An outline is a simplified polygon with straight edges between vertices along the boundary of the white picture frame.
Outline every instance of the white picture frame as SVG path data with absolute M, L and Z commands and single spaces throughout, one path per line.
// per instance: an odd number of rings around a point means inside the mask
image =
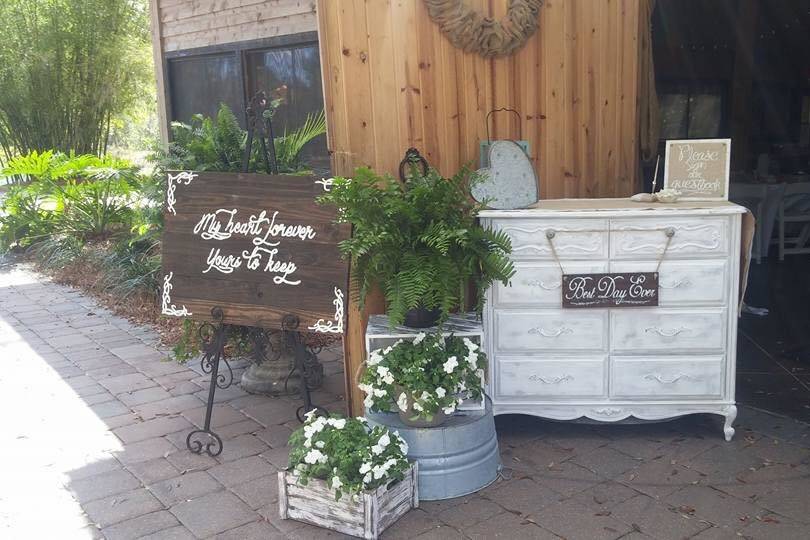
M 680 192 L 679 200 L 704 201 L 727 201 L 729 192 L 731 139 L 683 139 L 681 140 L 667 140 L 665 156 L 663 188 L 675 189 Z

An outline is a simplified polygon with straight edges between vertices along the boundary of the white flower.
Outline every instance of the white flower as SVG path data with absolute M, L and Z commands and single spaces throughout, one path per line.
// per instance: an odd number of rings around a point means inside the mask
M 464 382 L 462 381 L 460 381 L 458 385 L 456 390 L 457 392 L 461 392 L 466 391 L 466 386 Z
M 332 488 L 336 490 L 340 489 L 343 485 L 343 484 L 339 477 L 335 475 L 332 479 Z
M 359 383 L 358 386 L 359 389 L 366 394 L 372 394 L 374 390 L 373 386 L 369 384 Z
M 443 408 L 443 412 L 448 415 L 452 414 L 455 412 L 456 408 L 455 404 L 454 404 L 447 407 Z
M 467 347 L 470 352 L 476 351 L 479 348 L 478 345 L 471 341 L 469 338 L 465 337 L 463 340 L 464 345 Z
M 346 423 L 346 419 L 335 419 L 331 418 L 328 420 L 328 424 L 336 428 L 337 429 L 342 429 L 345 427 Z
M 383 357 L 379 349 L 378 349 L 371 352 L 369 357 L 367 361 L 367 365 L 372 366 L 379 364 L 383 359 Z
M 304 415 L 307 423 L 313 419 L 313 418 L 317 413 L 317 409 L 312 409 Z
M 399 408 L 403 412 L 407 410 L 408 406 L 408 402 L 406 394 L 404 392 L 399 395 L 399 396 L 397 400 L 397 404 Z
M 413 340 L 412 342 L 414 345 L 418 345 L 420 343 L 426 338 L 426 334 L 424 332 L 420 332 Z
M 446 394 L 446 389 L 445 389 L 442 387 L 438 387 L 435 391 L 437 396 L 440 398 L 444 398 Z
M 367 462 L 364 462 L 361 466 L 359 470 L 360 475 L 361 474 L 365 474 L 371 471 L 372 467 L 371 463 Z
M 315 434 L 321 431 L 327 424 L 327 419 L 321 416 L 320 416 L 308 425 L 304 425 L 304 432 L 305 438 L 309 439 Z
M 383 477 L 386 471 L 385 470 L 382 466 L 378 465 L 372 469 L 372 472 L 374 479 L 379 479 Z
M 450 356 L 447 360 L 443 365 L 444 371 L 449 374 L 453 372 L 458 365 L 457 356 Z
M 369 484 L 372 480 L 372 473 L 370 472 L 368 473 L 366 473 L 363 478 L 363 483 L 365 484 Z
M 485 373 L 483 369 L 478 369 L 476 372 L 476 374 L 482 383 L 484 382 L 485 378 Z
M 382 351 L 383 355 L 385 355 L 389 354 L 392 350 L 392 346 L 389 346 Z
M 430 393 L 426 391 L 423 391 L 422 395 L 420 396 L 420 400 L 423 401 L 425 401 L 431 397 Z
M 386 384 L 390 385 L 394 383 L 394 379 L 393 375 L 389 372 L 384 376 L 382 378 L 383 382 Z
M 391 441 L 390 442 L 390 437 L 388 433 L 386 431 L 380 438 L 378 442 L 381 446 L 385 447 L 389 445 Z
M 310 448 L 312 445 L 312 440 L 308 438 L 306 439 L 305 439 L 303 444 L 306 448 Z
M 368 423 L 368 419 L 367 418 L 363 416 L 358 416 L 360 417 L 356 417 L 356 421 L 357 420 L 365 424 Z
M 387 395 L 387 391 L 383 389 L 374 389 L 373 391 L 373 395 L 380 398 L 384 397 Z
M 304 461 L 309 464 L 322 463 L 326 463 L 328 460 L 327 456 L 317 449 L 311 449 L 304 457 Z
M 407 454 L 409 447 L 406 441 L 404 439 L 400 441 L 399 447 L 402 454 Z
M 365 397 L 364 401 L 364 405 L 366 408 L 370 408 L 374 406 L 373 394 L 370 394 Z
M 423 406 L 417 401 L 414 401 L 413 404 L 413 409 L 420 412 L 424 410 Z
M 475 352 L 470 352 L 468 356 L 466 358 L 467 363 L 473 368 L 471 369 L 477 369 L 477 364 L 478 356 Z
M 316 448 L 320 449 L 324 448 L 325 444 L 325 442 L 323 441 L 316 441 L 315 444 Z

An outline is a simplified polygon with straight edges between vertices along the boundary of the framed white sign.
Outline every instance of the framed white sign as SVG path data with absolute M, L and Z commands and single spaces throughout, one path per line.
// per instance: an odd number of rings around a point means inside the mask
M 702 201 L 728 200 L 729 184 L 731 139 L 695 139 L 693 140 L 667 140 L 666 148 L 663 187 L 677 190 L 681 194 L 678 199 Z

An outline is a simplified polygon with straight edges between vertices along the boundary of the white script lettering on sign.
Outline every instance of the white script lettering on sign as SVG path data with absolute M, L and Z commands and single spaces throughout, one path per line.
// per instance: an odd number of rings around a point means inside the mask
M 666 148 L 664 178 L 664 188 L 677 190 L 680 194 L 678 198 L 682 200 L 728 200 L 731 139 L 701 139 L 699 140 L 668 140 Z
M 201 271 L 205 274 L 212 270 L 225 274 L 229 274 L 242 267 L 244 262 L 247 270 L 253 271 L 260 270 L 267 273 L 276 274 L 273 278 L 274 284 L 299 285 L 301 281 L 288 278 L 299 269 L 293 261 L 279 261 L 277 257 L 282 238 L 296 238 L 303 241 L 315 239 L 316 231 L 309 225 L 290 225 L 276 221 L 280 212 L 274 211 L 268 219 L 268 212 L 263 210 L 257 215 L 251 214 L 246 221 L 238 221 L 238 209 L 218 209 L 218 210 L 204 214 L 194 227 L 193 233 L 206 240 L 224 241 L 236 236 L 252 237 L 251 241 L 254 246 L 252 250 L 243 250 L 240 255 L 223 254 L 221 249 L 216 247 L 211 248 L 206 260 L 207 267 Z
M 658 302 L 658 274 L 653 272 L 634 273 L 567 274 L 563 276 L 562 299 L 563 308 L 647 306 L 656 306 Z

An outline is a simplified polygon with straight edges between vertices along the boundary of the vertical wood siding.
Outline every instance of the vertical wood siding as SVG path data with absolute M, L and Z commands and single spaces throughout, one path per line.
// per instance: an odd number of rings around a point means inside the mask
M 542 8 L 539 30 L 515 56 L 490 60 L 455 49 L 430 19 L 422 0 L 318 0 L 318 21 L 330 148 L 335 174 L 350 175 L 355 167 L 363 165 L 394 174 L 406 148 L 415 147 L 445 175 L 451 175 L 467 162 L 477 168 L 479 141 L 486 139 L 485 116 L 489 110 L 507 106 L 521 112 L 520 122 L 510 113 L 495 113 L 489 130 L 493 138 L 528 139 L 543 198 L 598 197 L 628 196 L 635 191 L 637 164 L 638 72 L 639 0 L 547 0 Z M 362 398 L 350 380 L 363 359 L 364 314 L 350 307 L 345 361 L 353 414 L 362 413 Z M 507 0 L 465 0 L 468 5 L 499 18 L 505 14 Z M 380 301 L 368 303 L 372 313 L 382 308 Z
M 161 23 L 160 32 L 164 53 L 193 48 L 286 35 L 317 30 L 316 12 L 316 0 L 156 0 Z

